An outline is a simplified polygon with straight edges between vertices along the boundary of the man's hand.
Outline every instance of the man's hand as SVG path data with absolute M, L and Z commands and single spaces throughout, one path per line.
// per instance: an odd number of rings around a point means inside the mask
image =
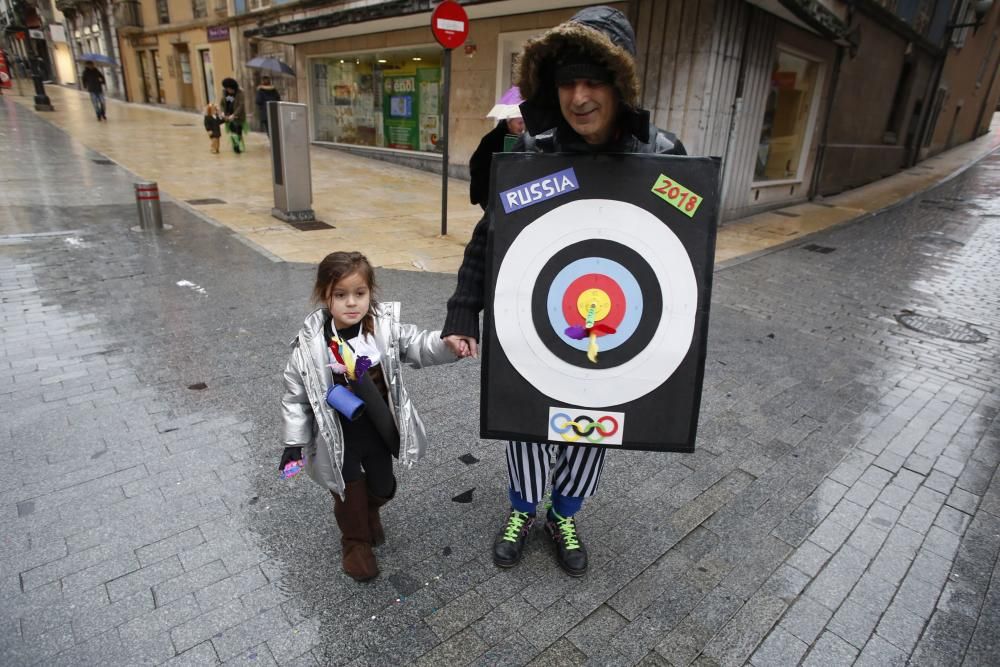
M 478 342 L 474 337 L 459 335 L 448 335 L 443 338 L 446 344 L 458 358 L 462 358 L 471 357 L 478 358 Z

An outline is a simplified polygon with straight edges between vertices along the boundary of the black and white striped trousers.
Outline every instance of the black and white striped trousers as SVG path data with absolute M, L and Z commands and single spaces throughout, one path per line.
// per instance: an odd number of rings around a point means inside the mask
M 509 441 L 506 449 L 510 487 L 528 502 L 537 503 L 544 499 L 546 486 L 551 474 L 552 488 L 554 492 L 567 497 L 588 498 L 596 492 L 604 465 L 606 449 L 572 445 Z

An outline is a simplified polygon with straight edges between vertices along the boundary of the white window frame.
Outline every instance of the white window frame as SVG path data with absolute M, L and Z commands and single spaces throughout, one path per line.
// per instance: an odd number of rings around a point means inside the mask
M 788 54 L 816 64 L 818 68 L 815 87 L 806 126 L 804 139 L 795 176 L 787 179 L 759 181 L 752 181 L 750 189 L 761 189 L 776 186 L 783 186 L 802 183 L 805 177 L 805 171 L 808 161 L 807 157 L 812 144 L 813 137 L 818 119 L 819 105 L 825 79 L 826 69 L 826 63 L 822 58 L 783 43 L 778 42 L 774 47 L 773 58 L 777 59 L 778 51 L 783 51 Z M 763 91 L 765 109 L 769 87 Z M 771 63 L 772 70 L 774 61 Z
M 512 45 L 522 45 L 528 39 L 542 34 L 549 28 L 540 28 L 535 30 L 531 30 L 499 33 L 497 44 L 497 67 L 494 100 L 499 98 L 514 82 L 505 80 L 511 70 L 512 62 Z

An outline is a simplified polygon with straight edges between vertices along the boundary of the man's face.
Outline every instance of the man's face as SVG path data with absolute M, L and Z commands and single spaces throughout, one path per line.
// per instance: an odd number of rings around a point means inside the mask
M 561 113 L 573 130 L 583 138 L 587 143 L 596 144 L 606 143 L 611 137 L 617 110 L 616 90 L 609 84 L 601 82 L 584 80 L 577 80 L 557 87 Z

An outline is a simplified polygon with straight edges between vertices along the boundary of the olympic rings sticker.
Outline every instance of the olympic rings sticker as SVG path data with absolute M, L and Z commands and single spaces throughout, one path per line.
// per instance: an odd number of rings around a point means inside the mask
M 579 408 L 557 407 L 550 407 L 548 423 L 548 440 L 556 442 L 588 442 L 596 444 L 621 445 L 625 414 L 618 412 L 597 411 L 589 412 Z

